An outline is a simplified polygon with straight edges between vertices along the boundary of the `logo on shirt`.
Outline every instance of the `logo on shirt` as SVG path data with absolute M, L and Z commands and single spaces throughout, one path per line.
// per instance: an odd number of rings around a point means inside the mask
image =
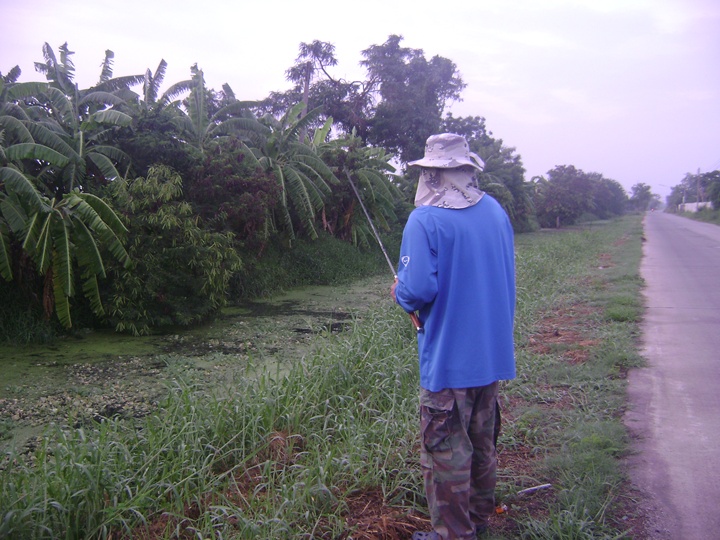
M 402 264 L 406 267 L 407 267 L 410 261 L 410 257 L 408 256 L 403 256 L 401 259 Z

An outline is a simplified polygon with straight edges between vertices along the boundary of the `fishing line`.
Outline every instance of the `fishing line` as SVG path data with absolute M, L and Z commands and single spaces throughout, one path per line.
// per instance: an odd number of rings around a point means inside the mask
M 397 274 L 383 243 L 365 206 L 361 198 L 360 194 L 351 178 L 349 171 L 345 167 L 344 171 L 355 195 L 363 211 L 378 244 L 387 262 L 393 276 L 397 281 Z M 415 312 L 408 313 L 417 332 L 423 332 L 422 324 Z

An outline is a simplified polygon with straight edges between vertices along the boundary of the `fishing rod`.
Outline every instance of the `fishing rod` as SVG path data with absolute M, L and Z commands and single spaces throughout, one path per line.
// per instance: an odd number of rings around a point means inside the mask
M 378 233 L 370 216 L 361 198 L 360 194 L 351 178 L 349 171 L 345 167 L 344 171 L 356 197 L 362 209 L 371 228 L 377 242 L 390 268 L 393 277 L 397 280 L 398 276 Z M 418 316 L 415 312 L 410 312 L 408 314 L 417 332 L 422 332 L 423 328 Z

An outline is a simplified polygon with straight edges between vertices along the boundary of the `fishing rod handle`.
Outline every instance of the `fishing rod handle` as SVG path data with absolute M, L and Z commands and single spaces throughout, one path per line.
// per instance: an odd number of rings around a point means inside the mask
M 419 318 L 415 312 L 410 312 L 409 315 L 412 322 L 415 327 L 415 328 L 418 333 L 423 332 L 423 327 L 421 322 Z

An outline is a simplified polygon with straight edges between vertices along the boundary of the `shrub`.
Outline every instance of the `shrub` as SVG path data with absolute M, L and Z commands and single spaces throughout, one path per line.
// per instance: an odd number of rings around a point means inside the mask
M 182 178 L 169 167 L 159 166 L 150 169 L 147 178 L 138 178 L 130 182 L 119 180 L 113 184 L 112 194 L 116 207 L 125 214 L 130 231 L 128 251 L 134 264 L 128 271 L 116 269 L 109 301 L 111 322 L 117 330 L 141 334 L 148 333 L 151 326 L 170 325 L 189 325 L 205 319 L 225 304 L 231 275 L 241 267 L 241 261 L 234 248 L 232 234 L 213 233 L 202 229 L 189 204 L 179 200 L 182 189 Z

